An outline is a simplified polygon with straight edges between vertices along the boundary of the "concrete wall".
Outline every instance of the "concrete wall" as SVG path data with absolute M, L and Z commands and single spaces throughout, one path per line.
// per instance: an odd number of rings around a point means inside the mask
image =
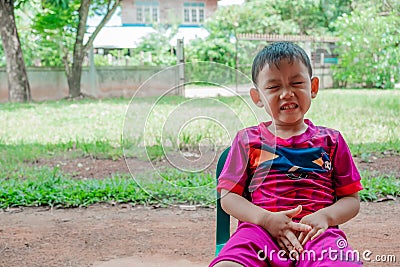
M 176 87 L 178 80 L 177 68 L 169 68 L 148 66 L 132 67 L 124 66 L 122 67 L 112 66 L 110 67 L 98 67 L 95 69 L 84 68 L 82 75 L 81 86 L 82 93 L 98 98 L 117 97 L 131 97 L 136 93 L 141 96 L 158 96 L 163 95 L 167 90 L 171 94 L 177 94 L 177 92 L 170 89 Z M 68 96 L 68 86 L 65 71 L 61 68 L 28 68 L 27 71 L 31 89 L 32 98 L 34 101 L 57 100 L 64 98 Z M 8 102 L 8 85 L 6 72 L 4 68 L 0 68 L 0 102 Z M 158 72 L 158 74 L 147 82 L 146 81 Z M 139 91 L 139 87 L 143 87 Z
M 331 65 L 327 64 L 322 66 L 316 67 L 313 68 L 313 76 L 315 76 L 319 78 L 319 88 L 322 89 L 333 88 L 334 86 L 334 82 L 332 74 Z
M 108 66 L 106 67 L 98 67 L 94 69 L 84 68 L 82 75 L 81 88 L 82 93 L 97 98 L 120 97 L 130 98 L 134 95 L 139 97 L 158 96 L 166 94 L 175 95 L 179 94 L 179 71 L 178 67 L 142 66 L 131 67 L 127 66 Z M 68 97 L 68 86 L 65 71 L 61 68 L 27 68 L 28 75 L 31 88 L 32 98 L 35 101 L 57 100 Z M 333 88 L 332 72 L 328 65 L 314 68 L 314 75 L 320 78 L 320 89 Z M 0 102 L 8 102 L 8 86 L 6 73 L 4 68 L 0 70 Z M 245 88 L 245 94 L 248 94 L 248 85 L 238 85 Z
M 66 77 L 63 69 L 39 68 L 28 68 L 27 70 L 29 82 L 31 87 L 31 91 L 32 99 L 37 101 L 62 99 L 68 95 L 68 87 Z M 8 92 L 8 85 L 7 76 L 6 72 L 4 68 L 0 68 L 0 102 L 7 102 L 9 97 Z

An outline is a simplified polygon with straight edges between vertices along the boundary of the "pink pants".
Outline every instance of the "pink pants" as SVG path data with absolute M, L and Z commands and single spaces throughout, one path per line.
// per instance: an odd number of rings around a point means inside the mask
M 231 237 L 219 254 L 210 264 L 209 267 L 213 266 L 220 261 L 231 261 L 239 263 L 246 267 L 262 267 L 266 266 L 279 267 L 306 267 L 310 266 L 327 267 L 337 266 L 338 267 L 347 267 L 362 266 L 361 257 L 357 251 L 354 251 L 348 246 L 346 236 L 342 230 L 335 228 L 329 228 L 322 234 L 315 239 L 306 243 L 304 247 L 304 251 L 300 256 L 298 261 L 292 260 L 278 246 L 269 233 L 260 226 L 248 223 L 240 223 L 237 230 Z

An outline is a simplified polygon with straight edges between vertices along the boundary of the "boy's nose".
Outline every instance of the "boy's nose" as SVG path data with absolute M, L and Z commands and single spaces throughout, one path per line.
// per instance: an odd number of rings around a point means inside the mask
M 280 98 L 283 99 L 290 97 L 292 97 L 294 94 L 290 86 L 287 86 L 283 88 L 281 93 Z

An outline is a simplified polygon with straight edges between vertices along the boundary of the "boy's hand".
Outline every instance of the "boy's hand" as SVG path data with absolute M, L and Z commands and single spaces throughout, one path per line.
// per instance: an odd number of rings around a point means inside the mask
M 303 251 L 303 247 L 294 233 L 299 232 L 307 234 L 312 228 L 306 224 L 293 222 L 291 219 L 300 213 L 303 207 L 299 206 L 295 208 L 287 211 L 277 212 L 270 213 L 262 222 L 260 225 L 270 233 L 272 237 L 276 239 L 279 246 L 288 252 L 294 250 L 300 253 Z
M 299 223 L 305 224 L 311 226 L 312 228 L 308 233 L 302 232 L 300 234 L 298 238 L 299 242 L 303 245 L 309 240 L 313 240 L 323 233 L 329 226 L 327 217 L 321 212 L 315 212 L 315 213 L 305 216 L 301 219 Z

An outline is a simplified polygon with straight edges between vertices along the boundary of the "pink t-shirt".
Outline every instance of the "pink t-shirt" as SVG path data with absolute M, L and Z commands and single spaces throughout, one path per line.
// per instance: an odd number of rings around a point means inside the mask
M 306 215 L 331 205 L 337 197 L 348 195 L 362 190 L 361 179 L 346 142 L 338 131 L 324 127 L 313 125 L 311 121 L 305 120 L 308 127 L 303 134 L 286 139 L 278 138 L 267 129 L 271 122 L 262 123 L 257 126 L 249 127 L 238 132 L 233 142 L 224 167 L 219 177 L 218 190 L 225 189 L 243 196 L 256 205 L 271 211 L 281 211 L 294 208 L 299 205 L 303 205 L 303 211 L 294 219 L 299 219 Z

